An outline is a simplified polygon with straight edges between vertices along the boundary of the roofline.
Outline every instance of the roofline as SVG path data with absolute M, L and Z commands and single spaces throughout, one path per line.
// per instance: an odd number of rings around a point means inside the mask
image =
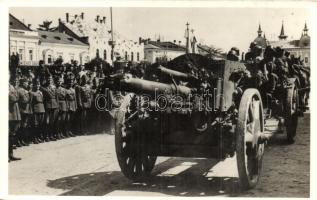
M 49 42 L 45 42 L 41 41 L 41 45 L 38 46 L 42 46 L 42 44 L 54 44 L 56 46 L 65 46 L 65 45 L 69 46 L 80 47 L 87 47 L 89 50 L 89 45 L 85 44 L 82 45 L 78 44 L 74 44 L 60 43 Z
M 79 35 L 72 30 L 66 25 L 61 21 L 59 21 L 58 30 L 59 32 L 59 27 L 61 24 L 67 29 L 75 35 L 76 35 L 77 38 L 74 38 L 85 44 L 90 45 L 89 42 L 89 35 L 88 38 L 87 43 L 83 42 L 82 39 L 84 37 L 88 37 L 86 36 L 80 37 Z
M 9 13 L 9 16 L 13 17 L 15 19 L 20 22 L 25 28 L 28 29 L 29 31 L 34 31 L 32 30 L 21 21 L 13 15 L 11 13 Z M 10 21 L 9 21 L 9 26 L 10 26 Z M 20 29 L 16 29 L 16 30 L 20 30 Z M 9 19 L 10 20 L 10 19 Z

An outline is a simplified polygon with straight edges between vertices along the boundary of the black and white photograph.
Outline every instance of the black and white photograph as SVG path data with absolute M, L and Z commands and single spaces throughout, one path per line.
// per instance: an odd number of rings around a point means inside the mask
M 313 156 L 311 138 L 311 68 L 314 63 L 311 52 L 312 28 L 317 21 L 311 17 L 313 1 L 286 7 L 279 3 L 239 6 L 224 6 L 220 3 L 210 6 L 184 4 L 153 6 L 149 4 L 129 6 L 107 4 L 100 6 L 92 2 L 90 6 L 73 5 L 39 6 L 7 6 L 7 19 L 0 26 L 6 28 L 7 48 L 3 51 L 6 62 L 1 62 L 5 74 L 1 74 L 6 99 L 4 123 L 8 124 L 7 129 L 2 128 L 2 139 L 7 141 L 8 145 L 2 152 L 8 151 L 6 163 L 7 167 L 7 196 L 93 196 L 198 197 L 245 197 L 312 198 L 311 156 Z

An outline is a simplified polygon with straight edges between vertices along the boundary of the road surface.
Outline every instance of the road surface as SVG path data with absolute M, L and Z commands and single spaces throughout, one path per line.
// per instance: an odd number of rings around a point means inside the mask
M 299 122 L 298 133 L 295 144 L 289 145 L 285 143 L 285 134 L 274 134 L 266 148 L 261 178 L 256 188 L 243 192 L 237 188 L 237 171 L 234 157 L 221 162 L 211 159 L 177 158 L 159 158 L 153 172 L 153 176 L 150 181 L 142 183 L 134 183 L 124 177 L 120 171 L 114 149 L 114 136 L 106 133 L 86 136 L 79 136 L 58 141 L 23 147 L 16 150 L 15 154 L 23 160 L 9 163 L 9 194 L 22 195 L 92 195 L 96 196 L 109 195 L 176 196 L 236 196 L 259 197 L 309 197 L 310 160 L 309 156 L 310 142 L 310 117 L 307 113 Z

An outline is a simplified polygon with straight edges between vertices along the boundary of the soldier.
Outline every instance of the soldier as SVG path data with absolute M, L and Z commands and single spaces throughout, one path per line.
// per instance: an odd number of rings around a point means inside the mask
M 39 63 L 39 65 L 35 72 L 35 78 L 40 80 L 41 85 L 45 85 L 46 83 L 46 76 L 47 78 L 50 74 L 50 73 L 47 67 L 43 65 L 45 64 L 44 63 L 43 60 L 40 60 Z
M 63 135 L 63 131 L 65 133 L 66 114 L 67 113 L 66 96 L 66 90 L 62 86 L 63 79 L 59 77 L 57 77 L 56 80 L 56 91 L 59 104 L 59 109 L 57 123 L 57 139 L 61 139 L 66 137 Z
M 88 130 L 87 129 L 87 113 L 88 111 L 91 107 L 91 88 L 89 84 L 86 82 L 88 82 L 86 74 L 81 77 L 81 82 L 79 90 L 78 106 L 80 110 L 80 117 L 81 133 L 86 135 Z
M 18 103 L 19 97 L 18 93 L 15 87 L 16 87 L 17 81 L 16 77 L 12 77 L 11 75 L 10 79 L 9 90 L 9 145 L 9 162 L 11 161 L 20 160 L 20 158 L 14 156 L 13 153 L 13 144 L 16 143 L 16 133 L 19 127 L 21 119 L 21 117 Z
M 100 114 L 97 109 L 96 106 L 94 106 L 97 93 L 99 80 L 96 77 L 92 79 L 91 96 L 91 105 L 92 105 L 89 111 L 88 117 L 89 115 L 89 120 L 90 130 L 92 130 L 96 133 L 99 128 L 100 122 L 99 124 L 100 117 L 99 119 Z
M 66 95 L 66 103 L 67 107 L 66 120 L 66 129 L 65 133 L 67 137 L 73 137 L 76 136 L 72 133 L 71 128 L 73 124 L 74 120 L 74 115 L 77 109 L 77 105 L 75 89 L 73 87 L 73 82 L 74 76 L 72 75 L 68 75 L 66 78 L 66 89 L 65 87 Z
M 28 146 L 29 140 L 30 140 L 29 136 L 29 131 L 28 129 L 30 125 L 30 120 L 32 115 L 32 111 L 30 101 L 30 94 L 28 90 L 28 82 L 26 79 L 22 78 L 21 80 L 20 78 L 20 86 L 18 90 L 19 100 L 19 107 L 21 114 L 21 127 L 19 131 L 19 135 L 18 136 L 22 145 L 24 145 Z
M 52 76 L 48 76 L 47 81 L 46 87 L 41 87 L 42 92 L 43 92 L 45 107 L 46 112 L 45 113 L 46 128 L 45 129 L 45 140 L 48 141 L 53 140 L 54 142 L 57 138 L 53 136 L 56 135 L 56 123 L 58 115 L 59 104 L 56 91 L 56 88 L 54 84 Z
M 44 141 L 41 141 L 45 139 L 42 131 L 43 131 L 44 126 L 45 112 L 43 100 L 43 94 L 40 90 L 40 81 L 34 78 L 33 89 L 30 93 L 31 100 L 31 104 L 33 111 L 33 136 L 33 143 L 36 144 L 37 144 Z

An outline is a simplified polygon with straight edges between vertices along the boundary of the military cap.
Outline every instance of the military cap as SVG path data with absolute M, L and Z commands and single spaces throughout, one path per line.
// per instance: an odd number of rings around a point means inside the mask
M 33 80 L 33 85 L 35 85 L 40 84 L 40 80 L 35 78 Z
M 27 82 L 29 81 L 27 79 L 23 77 L 23 78 L 20 79 L 20 84 Z

